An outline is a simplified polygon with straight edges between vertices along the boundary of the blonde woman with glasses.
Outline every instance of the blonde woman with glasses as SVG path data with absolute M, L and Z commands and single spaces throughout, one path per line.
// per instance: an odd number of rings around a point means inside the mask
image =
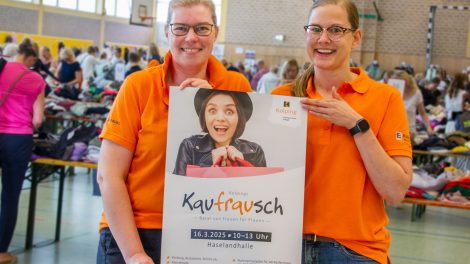
M 115 101 L 101 135 L 103 142 L 99 162 L 98 179 L 103 199 L 104 213 L 100 223 L 100 239 L 98 250 L 97 263 L 160 263 L 162 217 L 168 119 L 169 87 L 173 86 L 233 90 L 246 92 L 252 89 L 244 76 L 236 72 L 229 72 L 211 53 L 218 31 L 217 21 L 213 2 L 209 0 L 174 0 L 169 3 L 168 19 L 165 31 L 170 49 L 164 59 L 164 63 L 132 74 L 125 80 Z
M 362 69 L 349 67 L 352 49 L 358 47 L 362 38 L 362 32 L 359 28 L 359 16 L 357 8 L 352 0 L 316 0 L 310 10 L 305 30 L 307 53 L 312 64 L 294 83 L 281 86 L 274 90 L 273 94 L 288 95 L 302 97 L 302 105 L 309 114 L 308 122 L 304 215 L 303 263 L 387 263 L 390 240 L 390 233 L 386 228 L 388 221 L 383 200 L 396 205 L 403 199 L 411 180 L 412 166 L 411 158 L 412 154 L 405 109 L 399 91 L 393 87 L 371 80 Z

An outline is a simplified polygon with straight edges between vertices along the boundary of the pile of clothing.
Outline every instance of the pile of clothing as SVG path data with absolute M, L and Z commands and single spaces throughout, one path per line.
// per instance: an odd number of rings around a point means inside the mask
M 415 166 L 413 172 L 413 176 L 411 185 L 406 194 L 407 197 L 419 198 L 445 201 L 458 204 L 466 205 L 470 205 L 470 176 L 466 175 L 466 173 L 451 166 L 447 163 L 443 163 L 439 165 L 433 164 L 429 164 L 420 168 Z
M 87 125 L 82 124 L 81 126 L 67 128 L 57 134 L 44 131 L 40 131 L 34 135 L 33 159 L 44 157 L 64 160 L 83 161 L 97 163 L 101 144 L 98 138 L 101 130 L 93 124 Z

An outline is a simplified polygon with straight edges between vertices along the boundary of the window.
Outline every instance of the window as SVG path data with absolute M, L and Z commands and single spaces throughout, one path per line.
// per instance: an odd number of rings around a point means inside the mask
M 78 1 L 78 10 L 86 12 L 90 12 L 95 13 L 96 11 L 96 0 L 89 0 L 85 1 L 81 0 L 82 1 Z
M 43 0 L 43 4 L 45 5 L 52 6 L 57 6 L 57 1 L 59 0 Z
M 116 16 L 126 18 L 130 18 L 131 0 L 117 0 L 116 3 L 117 1 L 116 7 L 117 5 L 116 12 Z
M 114 16 L 116 13 L 116 1 L 112 0 L 106 0 L 105 3 L 106 15 Z
M 115 16 L 123 18 L 130 18 L 131 0 L 107 0 L 105 1 L 106 15 L 111 16 Z
M 97 13 L 96 6 L 96 1 L 98 0 L 43 0 L 43 4 L 47 6 L 50 6 L 63 8 L 81 11 L 93 13 Z
M 158 0 L 157 5 L 157 22 L 164 23 L 166 23 L 168 12 L 168 8 L 170 0 Z M 213 0 L 215 7 L 216 14 L 217 18 L 217 25 L 220 25 L 221 17 L 220 19 L 221 13 L 221 4 L 222 0 Z
M 70 9 L 72 9 L 76 10 L 77 8 L 77 0 L 59 0 L 58 3 L 58 7 Z

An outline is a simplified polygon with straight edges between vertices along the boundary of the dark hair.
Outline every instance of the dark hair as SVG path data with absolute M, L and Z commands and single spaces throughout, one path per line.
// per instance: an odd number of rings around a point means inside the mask
M 82 53 L 81 49 L 76 47 L 72 47 L 72 51 L 75 57 L 77 57 Z
M 464 86 L 466 81 L 468 81 L 468 77 L 466 74 L 462 73 L 457 73 L 455 76 L 454 80 L 451 83 L 448 92 L 450 98 L 453 98 L 457 96 L 459 90 L 464 90 L 465 88 Z
M 206 125 L 205 112 L 207 105 L 211 98 L 212 98 L 217 95 L 221 94 L 230 96 L 233 100 L 234 101 L 238 117 L 237 127 L 233 136 L 233 140 L 238 138 L 242 135 L 245 129 L 246 125 L 247 119 L 245 115 L 245 111 L 242 108 L 240 103 L 236 96 L 232 93 L 224 91 L 214 91 L 208 96 L 204 100 L 201 105 L 200 112 L 198 113 L 199 117 L 199 122 L 203 131 L 204 132 L 208 133 L 208 130 Z
M 103 52 L 100 53 L 100 59 L 104 59 L 102 60 L 107 59 L 107 53 L 103 51 Z
M 345 9 L 348 15 L 348 20 L 353 30 L 357 30 L 359 26 L 359 13 L 357 8 L 355 4 L 352 0 L 315 0 L 313 4 L 309 11 L 308 20 L 309 20 L 313 10 L 321 6 L 328 5 L 342 5 Z M 292 95 L 300 97 L 305 97 L 309 78 L 314 74 L 314 67 L 313 62 L 305 71 L 305 72 L 298 77 L 296 79 L 292 85 L 291 89 Z
M 38 57 L 39 51 L 38 45 L 34 42 L 29 39 L 30 38 L 26 38 L 19 44 L 18 49 L 18 54 L 23 55 L 26 57 L 35 56 L 33 57 Z
M 90 54 L 95 54 L 96 52 L 95 47 L 93 46 L 89 46 L 87 49 L 87 53 Z
M 13 37 L 11 35 L 7 35 L 5 38 L 5 42 L 6 44 L 9 43 L 13 43 Z
M 129 51 L 128 58 L 129 62 L 136 63 L 138 63 L 140 61 L 140 57 L 137 52 L 133 51 L 131 51 L 130 53 Z
M 65 45 L 62 41 L 58 43 L 58 49 L 59 53 L 64 47 L 65 49 Z
M 439 77 L 434 77 L 431 81 L 431 83 L 438 84 L 442 81 L 441 80 Z

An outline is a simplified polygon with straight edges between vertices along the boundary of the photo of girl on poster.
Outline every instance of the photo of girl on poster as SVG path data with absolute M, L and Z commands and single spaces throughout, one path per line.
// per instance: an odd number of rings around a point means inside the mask
M 248 94 L 243 92 L 232 92 L 220 90 L 200 89 L 196 93 L 194 99 L 194 106 L 203 133 L 191 136 L 183 140 L 180 145 L 176 161 L 175 168 L 173 173 L 182 176 L 186 175 L 186 169 L 188 165 L 194 165 L 203 167 L 220 166 L 243 166 L 245 161 L 256 167 L 266 167 L 266 161 L 264 152 L 260 145 L 240 138 L 243 134 L 247 122 L 250 118 L 253 112 L 253 104 Z

